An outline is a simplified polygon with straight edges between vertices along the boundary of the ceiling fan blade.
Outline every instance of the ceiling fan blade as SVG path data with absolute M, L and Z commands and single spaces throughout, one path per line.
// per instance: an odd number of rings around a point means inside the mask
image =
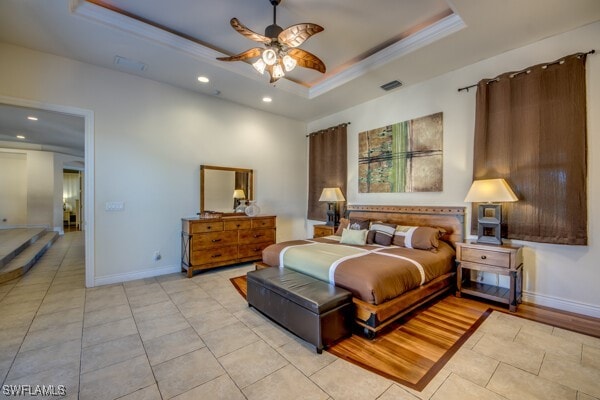
M 278 36 L 278 41 L 290 47 L 297 47 L 313 35 L 314 35 L 324 30 L 324 28 L 316 24 L 310 23 L 302 23 L 300 24 L 292 25 L 281 32 Z
M 326 73 L 326 67 L 324 63 L 316 56 L 304 50 L 295 48 L 288 51 L 288 55 L 292 57 L 297 61 L 297 65 L 302 67 L 316 70 L 322 73 Z
M 249 29 L 240 23 L 236 18 L 232 18 L 230 22 L 231 26 L 238 32 L 244 36 L 254 41 L 269 44 L 271 43 L 271 39 L 257 33 Z
M 233 56 L 227 57 L 218 57 L 217 60 L 224 61 L 240 61 L 257 57 L 261 55 L 262 48 L 253 48 L 241 53 Z

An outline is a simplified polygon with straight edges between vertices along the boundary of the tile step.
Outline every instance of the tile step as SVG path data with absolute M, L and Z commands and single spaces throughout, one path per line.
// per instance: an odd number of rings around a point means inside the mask
M 46 232 L 33 243 L 28 246 L 24 249 L 7 264 L 0 268 L 0 283 L 2 283 L 16 278 L 26 273 L 45 252 L 56 241 L 59 236 L 57 232 L 52 231 L 50 232 Z

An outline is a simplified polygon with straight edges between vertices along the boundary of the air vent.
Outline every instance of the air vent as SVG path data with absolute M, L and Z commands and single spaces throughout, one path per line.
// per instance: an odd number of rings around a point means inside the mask
M 114 59 L 114 64 L 124 70 L 135 72 L 143 72 L 147 70 L 147 64 L 143 63 L 143 62 L 130 59 L 120 56 L 116 55 Z
M 380 86 L 383 90 L 388 91 L 389 91 L 398 87 L 402 86 L 402 82 L 398 81 L 399 80 L 395 80 L 393 81 L 392 81 Z

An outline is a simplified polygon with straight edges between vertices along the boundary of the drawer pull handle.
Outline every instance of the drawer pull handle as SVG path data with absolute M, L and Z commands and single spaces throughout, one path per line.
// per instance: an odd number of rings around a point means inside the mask
M 212 255 L 212 258 L 217 258 L 222 256 L 222 254 L 216 254 Z
M 219 242 L 223 239 L 213 239 L 212 242 Z
M 261 248 L 256 248 L 252 250 L 255 252 L 261 251 Z
M 235 226 L 239 228 L 239 227 L 242 225 L 238 224 Z
M 207 230 L 210 230 L 211 228 L 211 226 L 207 226 Z
M 486 255 L 482 255 L 481 258 L 483 260 L 487 259 L 487 256 Z
M 264 236 L 262 235 L 257 234 L 253 235 L 254 238 L 258 238 Z

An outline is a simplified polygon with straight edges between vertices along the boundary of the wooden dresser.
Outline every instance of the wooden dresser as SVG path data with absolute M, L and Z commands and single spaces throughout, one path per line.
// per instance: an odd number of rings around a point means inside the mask
M 262 256 L 262 250 L 269 245 L 275 243 L 276 233 L 276 217 L 264 215 L 255 217 L 241 216 L 236 216 L 217 218 L 182 218 L 182 257 L 181 264 L 182 272 L 187 270 L 187 276 L 192 277 L 194 271 L 208 269 L 243 262 L 260 260 Z

